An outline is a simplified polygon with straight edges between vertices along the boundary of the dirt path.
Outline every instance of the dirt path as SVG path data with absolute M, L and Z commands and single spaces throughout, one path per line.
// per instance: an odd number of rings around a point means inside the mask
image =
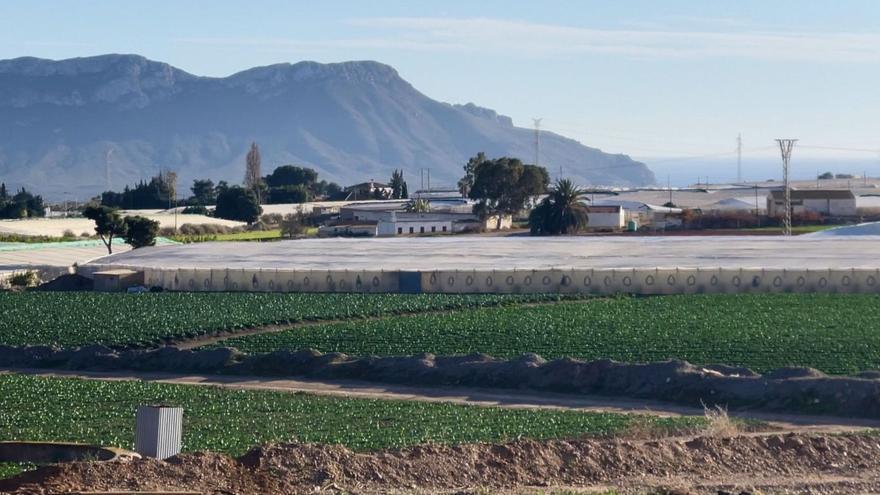
M 178 338 L 169 340 L 164 343 L 181 349 L 190 349 L 213 344 L 232 338 L 263 334 L 276 333 L 299 328 L 304 328 L 321 325 L 358 322 L 376 321 L 400 316 L 435 315 L 447 315 L 462 311 L 481 309 L 486 309 L 506 307 L 533 307 L 559 304 L 563 302 L 579 301 L 585 301 L 590 298 L 578 299 L 574 298 L 559 300 L 536 301 L 517 303 L 509 303 L 479 306 L 473 306 L 445 309 L 407 312 L 361 317 L 314 320 L 305 320 L 287 324 L 276 325 L 272 324 L 247 327 L 242 329 L 222 330 L 189 338 Z
M 294 393 L 298 392 L 337 397 L 435 402 L 491 407 L 530 409 L 562 409 L 595 412 L 606 412 L 649 415 L 662 417 L 683 416 L 704 416 L 704 409 L 669 404 L 657 401 L 597 396 L 575 396 L 563 394 L 517 392 L 475 388 L 421 387 L 350 381 L 319 381 L 249 376 L 215 375 L 199 375 L 135 372 L 100 372 L 17 369 L 6 371 L 31 375 L 72 377 L 96 380 L 140 380 L 161 383 L 188 385 L 215 386 L 234 389 L 267 390 Z M 880 428 L 880 420 L 856 418 L 769 413 L 754 411 L 729 411 L 732 417 L 765 422 L 772 431 L 785 432 L 838 434 Z

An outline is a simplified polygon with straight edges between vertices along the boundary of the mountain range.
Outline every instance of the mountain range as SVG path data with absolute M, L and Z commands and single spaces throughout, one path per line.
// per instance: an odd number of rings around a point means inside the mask
M 222 78 L 196 76 L 167 64 L 139 56 L 115 54 L 55 61 L 28 57 L 0 61 L 0 179 L 14 187 L 25 186 L 54 199 L 82 198 L 149 178 L 163 168 L 177 171 L 183 188 L 197 178 L 242 182 L 245 157 L 251 142 L 257 142 L 261 150 L 264 175 L 283 163 L 314 167 L 322 178 L 344 185 L 369 180 L 386 181 L 394 168 L 404 169 L 412 191 L 420 185 L 419 169 L 430 168 L 432 186 L 454 186 L 468 157 L 482 150 L 489 156 L 516 156 L 528 163 L 534 161 L 534 130 L 514 126 L 511 118 L 471 103 L 461 105 L 438 102 L 419 92 L 390 66 L 369 60 L 327 64 L 305 62 L 257 67 Z M 540 164 L 554 172 L 559 169 L 582 184 L 640 186 L 654 183 L 655 177 L 645 165 L 621 154 L 608 154 L 552 132 L 540 132 Z

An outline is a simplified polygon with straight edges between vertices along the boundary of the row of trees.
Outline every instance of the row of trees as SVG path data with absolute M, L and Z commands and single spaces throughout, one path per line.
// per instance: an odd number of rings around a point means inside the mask
M 14 219 L 38 217 L 43 217 L 45 214 L 45 205 L 41 196 L 30 193 L 25 188 L 21 188 L 17 193 L 10 195 L 5 184 L 3 182 L 0 186 L 0 219 Z

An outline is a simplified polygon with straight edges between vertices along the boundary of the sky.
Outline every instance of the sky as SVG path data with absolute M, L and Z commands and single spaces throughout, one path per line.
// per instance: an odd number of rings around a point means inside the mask
M 774 137 L 799 138 L 792 164 L 805 163 L 801 170 L 849 162 L 880 170 L 880 0 L 721 0 L 512 1 L 402 1 L 188 0 L 98 1 L 0 0 L 0 59 L 28 56 L 58 59 L 107 53 L 137 53 L 199 75 L 224 76 L 255 66 L 306 60 L 324 62 L 375 60 L 392 65 L 410 83 L 431 98 L 452 103 L 473 102 L 512 117 L 517 126 L 532 127 L 534 118 L 542 118 L 540 126 L 608 152 L 624 153 L 645 161 L 658 173 L 731 179 L 737 135 L 742 134 L 744 168 L 763 179 L 778 156 Z

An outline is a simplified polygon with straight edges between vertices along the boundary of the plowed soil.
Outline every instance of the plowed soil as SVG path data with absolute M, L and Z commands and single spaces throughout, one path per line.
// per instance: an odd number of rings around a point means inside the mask
M 728 437 L 714 436 L 644 440 L 622 439 L 588 439 L 540 442 L 525 440 L 505 444 L 427 445 L 404 449 L 357 453 L 340 446 L 285 444 L 262 446 L 237 459 L 210 453 L 183 454 L 165 461 L 149 460 L 103 463 L 84 463 L 50 466 L 0 482 L 0 491 L 22 494 L 43 494 L 90 490 L 188 490 L 211 494 L 241 494 L 339 492 L 372 493 L 526 493 L 615 488 L 623 493 L 641 493 L 671 490 L 675 493 L 757 492 L 766 493 L 880 493 L 880 438 L 870 435 L 746 434 Z

